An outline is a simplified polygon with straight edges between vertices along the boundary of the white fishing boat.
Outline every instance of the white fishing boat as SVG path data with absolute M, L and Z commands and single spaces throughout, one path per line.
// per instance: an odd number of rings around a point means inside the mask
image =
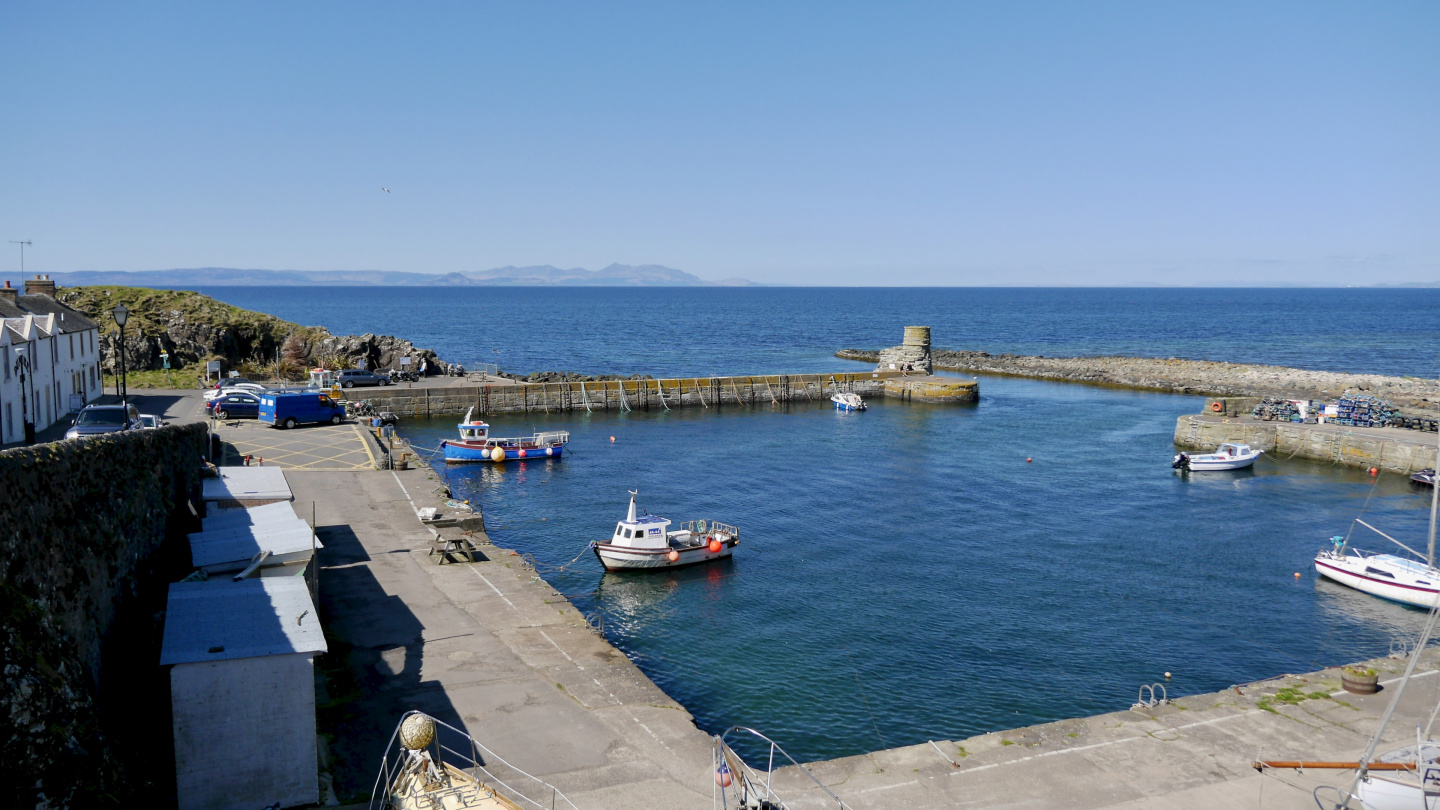
M 524 808 L 575 808 L 568 798 L 555 787 L 515 767 L 475 740 L 467 733 L 420 712 L 410 711 L 403 716 L 393 735 L 382 762 L 369 805 L 370 810 L 520 810 Z
M 1251 448 L 1248 444 L 1230 443 L 1222 443 L 1214 453 L 1204 454 L 1181 453 L 1175 456 L 1172 463 L 1173 468 L 1195 471 L 1215 471 L 1234 470 L 1251 467 L 1263 451 Z
M 705 562 L 730 556 L 739 541 L 739 531 L 736 527 L 716 521 L 699 520 L 683 523 L 678 531 L 670 531 L 671 521 L 662 517 L 637 513 L 636 501 L 637 491 L 629 491 L 630 501 L 626 518 L 618 523 L 609 540 L 592 543 L 591 548 L 607 571 L 676 568 Z
M 863 411 L 867 410 L 867 405 L 859 395 L 851 392 L 838 392 L 832 395 L 831 400 L 835 405 L 836 410 L 841 411 Z

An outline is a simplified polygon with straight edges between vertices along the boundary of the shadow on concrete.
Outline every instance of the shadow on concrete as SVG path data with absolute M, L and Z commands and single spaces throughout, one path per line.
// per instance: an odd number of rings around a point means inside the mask
M 440 683 L 421 681 L 424 626 L 400 597 L 387 593 L 364 563 L 370 559 L 349 526 L 324 526 L 317 531 L 326 547 L 321 551 L 320 612 L 330 652 L 317 659 L 317 725 L 328 746 L 330 772 L 338 799 L 343 802 L 368 800 L 394 728 L 405 711 L 418 710 L 461 729 L 466 726 Z

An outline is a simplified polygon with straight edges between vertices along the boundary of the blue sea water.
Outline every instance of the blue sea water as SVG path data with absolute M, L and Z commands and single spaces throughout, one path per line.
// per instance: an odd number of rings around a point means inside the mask
M 1440 372 L 1440 289 L 666 288 L 307 288 L 215 287 L 200 290 L 232 304 L 343 334 L 378 333 L 400 335 L 454 363 L 486 362 L 520 373 L 544 370 L 684 376 L 850 368 L 831 355 L 840 347 L 877 348 L 899 344 L 904 324 L 930 325 L 935 348 L 1063 356 L 1108 354 L 1267 363 L 1322 370 L 1433 377 Z
M 1379 655 L 1417 631 L 1423 615 L 1317 579 L 1309 562 L 1328 536 L 1348 533 L 1357 515 L 1412 545 L 1423 542 L 1429 497 L 1403 479 L 1309 462 L 1263 458 L 1251 472 L 1179 475 L 1169 467 L 1175 418 L 1199 410 L 1199 398 L 982 376 L 980 403 L 957 407 L 875 401 L 865 414 L 837 414 L 824 402 L 767 407 L 495 416 L 497 435 L 566 428 L 574 437 L 565 460 L 446 468 L 455 492 L 481 504 L 495 542 L 570 569 L 545 576 L 584 611 L 603 616 L 606 635 L 711 732 L 739 723 L 763 730 L 804 761 L 1126 708 L 1140 686 L 1172 671 L 1171 694 L 1207 692 L 1246 681 Z M 892 346 L 904 324 L 930 324 L 937 346 L 1050 354 L 1119 353 L 1253 361 L 1326 369 L 1432 375 L 1440 339 L 1440 290 L 682 290 L 666 289 L 254 290 L 208 290 L 225 301 L 343 332 L 388 332 L 459 358 L 496 348 L 505 369 L 670 374 L 859 369 L 830 355 L 840 346 Z M 733 560 L 659 575 L 605 574 L 584 545 L 607 535 L 637 487 L 644 508 L 679 521 L 703 516 L 740 525 L 743 541 Z M 454 418 L 406 421 L 401 431 L 420 447 L 453 435 Z M 1356 528 L 1361 547 L 1381 548 L 1387 541 Z

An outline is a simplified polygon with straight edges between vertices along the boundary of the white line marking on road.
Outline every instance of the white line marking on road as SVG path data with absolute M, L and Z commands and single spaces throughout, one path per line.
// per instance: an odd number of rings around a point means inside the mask
M 918 784 L 918 780 L 912 780 L 907 782 L 870 788 L 858 791 L 854 791 L 854 793 L 861 794 L 891 789 L 905 786 L 913 784 Z
M 398 477 L 398 474 L 392 469 L 392 476 L 399 486 L 412 507 L 412 511 L 416 509 L 412 498 L 409 496 L 408 491 Z
M 663 741 L 663 740 L 644 724 L 639 721 L 638 718 L 632 718 L 664 748 L 668 751 L 669 747 Z
M 542 629 L 540 633 L 568 660 L 576 664 L 577 668 L 583 671 L 584 667 L 580 665 L 567 653 Z
M 477 570 L 471 568 L 472 571 L 483 581 L 513 609 L 519 610 L 504 594 Z

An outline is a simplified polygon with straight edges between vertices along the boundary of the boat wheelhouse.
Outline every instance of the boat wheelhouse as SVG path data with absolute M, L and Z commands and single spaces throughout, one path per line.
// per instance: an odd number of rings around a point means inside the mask
M 683 523 L 678 531 L 670 531 L 671 521 L 662 517 L 637 513 L 636 502 L 637 491 L 630 491 L 630 500 L 626 518 L 618 522 L 611 537 L 606 541 L 593 543 L 591 547 L 607 571 L 676 568 L 730 556 L 738 542 L 739 529 L 717 521 L 697 520 Z
M 863 411 L 867 410 L 867 405 L 859 395 L 851 392 L 838 392 L 831 396 L 831 400 L 835 405 L 836 410 L 841 411 Z
M 464 420 L 457 426 L 460 439 L 441 442 L 441 448 L 447 462 L 499 462 L 537 459 L 560 458 L 569 439 L 568 431 L 539 432 L 527 437 L 498 438 L 490 436 L 490 426 L 482 421 L 472 421 L 473 408 L 466 412 Z

